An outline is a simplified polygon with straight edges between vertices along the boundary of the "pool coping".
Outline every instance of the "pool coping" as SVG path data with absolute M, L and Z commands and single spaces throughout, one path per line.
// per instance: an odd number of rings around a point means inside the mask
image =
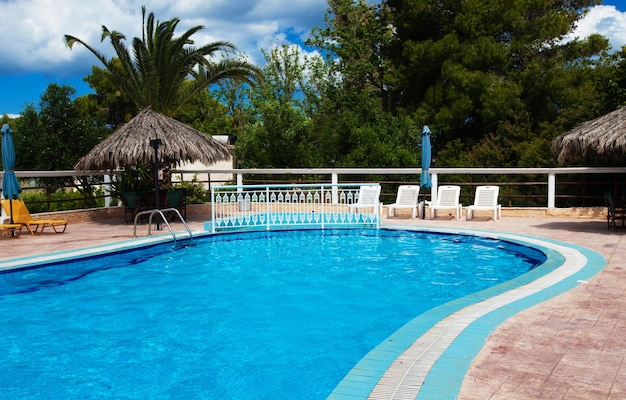
M 0 272 L 6 272 L 25 267 L 66 261 L 78 257 L 89 257 L 106 254 L 112 252 L 119 252 L 153 246 L 168 243 L 174 243 L 174 237 L 169 233 L 163 233 L 157 235 L 133 238 L 114 242 L 86 247 L 67 250 L 61 250 L 56 252 L 23 257 L 13 258 L 6 260 L 0 260 Z M 193 238 L 211 235 L 214 233 L 206 232 L 201 230 L 191 231 Z M 176 232 L 177 241 L 182 242 L 189 239 L 188 232 Z
M 364 399 L 429 399 L 456 398 L 470 365 L 492 332 L 507 319 L 522 311 L 574 288 L 602 270 L 607 265 L 604 256 L 592 250 L 579 246 L 535 236 L 459 228 L 386 226 L 381 229 L 394 229 L 469 235 L 506 240 L 538 248 L 548 254 L 548 260 L 540 266 L 519 277 L 502 284 L 442 305 L 420 315 L 410 321 L 380 344 L 359 361 L 337 386 L 327 399 L 335 400 Z

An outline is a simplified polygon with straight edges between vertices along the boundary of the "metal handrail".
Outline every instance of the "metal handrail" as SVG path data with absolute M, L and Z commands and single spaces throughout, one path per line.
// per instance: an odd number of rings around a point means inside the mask
M 176 245 L 177 239 L 176 235 L 164 214 L 163 215 L 163 211 L 168 212 L 172 211 L 176 213 L 186 229 L 189 235 L 190 243 L 193 244 L 193 236 L 191 231 L 189 227 L 186 223 L 179 211 L 175 208 L 168 208 L 164 209 L 155 209 L 143 211 L 136 214 L 134 221 L 134 232 L 133 236 L 137 238 L 136 231 L 138 219 L 141 215 L 149 214 L 148 229 L 148 236 L 151 236 L 152 219 L 154 214 L 159 214 L 168 228 L 173 237 L 175 246 Z

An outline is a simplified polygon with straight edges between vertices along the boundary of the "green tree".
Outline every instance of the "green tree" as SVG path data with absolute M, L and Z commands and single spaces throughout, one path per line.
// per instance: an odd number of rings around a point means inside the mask
M 388 61 L 385 56 L 385 52 L 394 35 L 390 27 L 390 17 L 388 8 L 383 6 L 370 6 L 363 0 L 328 0 L 329 7 L 325 16 L 326 27 L 322 28 L 315 27 L 312 31 L 312 35 L 307 44 L 322 49 L 332 73 L 341 83 L 342 91 L 349 95 L 355 93 L 359 96 L 365 94 L 379 98 L 384 110 L 388 110 L 386 78 Z
M 115 83 L 110 79 L 110 75 L 107 70 L 94 65 L 92 68 L 92 73 L 83 79 L 97 94 L 89 96 L 95 101 L 98 107 L 94 112 L 111 127 L 118 127 L 131 119 L 137 114 L 138 109 L 134 102 L 123 92 L 119 90 Z M 121 63 L 119 59 L 115 58 L 110 61 L 117 68 L 121 68 Z
M 42 95 L 38 110 L 32 105 L 27 105 L 16 122 L 14 139 L 16 148 L 20 152 L 16 158 L 16 168 L 22 170 L 72 170 L 79 157 L 84 155 L 108 133 L 108 129 L 96 119 L 88 115 L 82 113 L 80 102 L 74 99 L 76 89 L 66 85 L 50 84 Z
M 325 19 L 327 27 L 314 29 L 308 44 L 319 48 L 326 57 L 325 68 L 314 68 L 314 81 L 317 85 L 319 96 L 318 106 L 313 118 L 314 136 L 320 145 L 321 157 L 325 165 L 373 167 L 406 166 L 415 166 L 417 162 L 419 131 L 416 127 L 419 121 L 392 114 L 389 102 L 387 79 L 389 69 L 386 54 L 394 33 L 390 27 L 389 10 L 386 6 L 368 6 L 365 1 L 331 0 Z
M 213 97 L 209 91 L 202 91 L 193 96 L 184 106 L 182 106 L 174 116 L 174 118 L 200 131 L 215 135 L 231 135 L 236 136 L 237 133 L 233 119 L 229 114 L 226 106 Z
M 450 143 L 449 152 L 440 152 L 438 159 L 439 165 L 452 165 L 463 159 L 471 165 L 515 165 L 533 161 L 532 167 L 550 163 L 549 155 L 536 158 L 529 155 L 545 150 L 547 142 L 570 121 L 579 121 L 588 115 L 586 111 L 600 97 L 594 86 L 594 58 L 608 48 L 608 41 L 596 34 L 586 39 L 564 42 L 564 36 L 570 33 L 586 8 L 596 3 L 592 0 L 563 1 L 541 0 L 530 2 L 525 0 L 467 1 L 454 0 L 435 2 L 424 0 L 411 1 L 387 0 L 384 4 L 393 11 L 394 40 L 388 49 L 392 72 L 388 72 L 391 103 L 397 107 L 396 112 L 412 114 L 428 123 L 440 135 L 435 139 L 441 149 Z
M 42 95 L 37 109 L 32 103 L 27 105 L 15 121 L 14 133 L 14 140 L 17 153 L 16 160 L 16 169 L 23 170 L 72 170 L 79 157 L 83 156 L 110 131 L 93 113 L 93 109 L 88 98 L 82 99 L 75 99 L 75 88 L 66 85 L 50 84 Z M 80 177 L 81 184 L 77 185 L 75 179 L 50 178 L 46 179 L 46 184 L 72 185 L 86 197 L 91 207 L 96 207 L 94 183 L 99 183 L 89 177 Z M 51 195 L 54 190 L 50 190 L 46 195 Z
M 105 68 L 106 73 L 119 91 L 129 97 L 139 109 L 149 107 L 155 111 L 172 116 L 196 94 L 222 79 L 229 78 L 252 82 L 258 73 L 257 68 L 244 61 L 225 58 L 215 61 L 209 60 L 218 53 L 229 51 L 235 48 L 231 43 L 223 41 L 214 42 L 197 48 L 192 46 L 195 42 L 190 38 L 204 27 L 196 26 L 175 37 L 175 30 L 180 21 L 177 17 L 165 22 L 156 21 L 153 12 L 146 17 L 146 8 L 142 7 L 142 37 L 132 39 L 132 55 L 126 44 L 126 38 L 122 33 L 109 30 L 106 26 L 102 27 L 102 41 L 109 39 L 117 57 L 110 59 L 94 48 L 83 41 L 71 35 L 65 35 L 65 42 L 70 49 L 76 44 L 82 45 L 95 55 Z M 184 85 L 190 76 L 192 85 Z
M 595 114 L 598 115 L 604 114 L 626 105 L 626 46 L 623 46 L 622 48 L 603 58 L 597 68 L 598 74 L 596 83 L 599 91 L 602 95 L 602 101 L 599 103 Z
M 45 144 L 40 136 L 47 137 L 42 135 L 43 129 L 37 110 L 31 102 L 20 112 L 20 118 L 17 119 L 13 127 L 14 133 L 13 138 L 16 151 L 16 170 L 45 170 L 50 169 L 45 166 L 46 161 L 40 159 L 40 148 Z
M 308 89 L 306 60 L 297 48 L 284 45 L 273 48 L 270 52 L 262 50 L 267 62 L 263 70 L 264 80 L 252 89 L 251 102 L 255 122 L 239 135 L 236 150 L 237 157 L 245 167 L 272 167 L 276 168 L 312 166 L 317 164 L 316 150 L 311 133 L 311 118 L 308 112 L 315 108 L 310 102 L 315 102 L 314 94 Z

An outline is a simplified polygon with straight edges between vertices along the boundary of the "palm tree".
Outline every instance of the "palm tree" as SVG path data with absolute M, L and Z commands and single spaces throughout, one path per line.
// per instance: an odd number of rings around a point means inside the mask
M 156 21 L 153 12 L 146 17 L 146 9 L 142 6 L 142 39 L 135 37 L 132 41 L 132 56 L 125 44 L 126 36 L 119 32 L 109 30 L 106 26 L 102 27 L 101 42 L 108 38 L 116 53 L 118 61 L 114 58 L 109 59 L 100 52 L 74 36 L 65 35 L 66 45 L 71 49 L 74 44 L 81 44 L 97 57 L 103 65 L 111 80 L 119 90 L 130 98 L 139 109 L 150 108 L 156 112 L 171 116 L 197 93 L 207 89 L 209 85 L 228 78 L 252 84 L 261 75 L 258 68 L 242 60 L 223 59 L 214 63 L 209 59 L 218 52 L 235 50 L 235 46 L 228 42 L 222 41 L 214 42 L 198 48 L 193 47 L 192 35 L 205 27 L 195 26 L 174 39 L 175 28 L 180 21 L 177 17 L 165 22 Z

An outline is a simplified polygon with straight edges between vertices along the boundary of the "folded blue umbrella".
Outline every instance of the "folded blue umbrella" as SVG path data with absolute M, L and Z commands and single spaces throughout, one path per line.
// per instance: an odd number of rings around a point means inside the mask
M 422 129 L 421 158 L 421 165 L 422 171 L 420 177 L 420 186 L 424 188 L 430 188 L 432 185 L 431 173 L 430 175 L 429 169 L 431 164 L 431 142 L 430 138 L 431 132 L 428 126 L 426 125 Z
M 14 171 L 15 165 L 15 150 L 12 135 L 12 131 L 8 124 L 4 124 L 1 129 L 2 135 L 2 160 L 4 169 L 4 173 L 2 181 L 2 194 L 4 198 L 10 200 L 10 206 L 13 199 L 17 199 L 22 190 Z M 11 211 L 11 223 L 13 223 L 12 209 Z

